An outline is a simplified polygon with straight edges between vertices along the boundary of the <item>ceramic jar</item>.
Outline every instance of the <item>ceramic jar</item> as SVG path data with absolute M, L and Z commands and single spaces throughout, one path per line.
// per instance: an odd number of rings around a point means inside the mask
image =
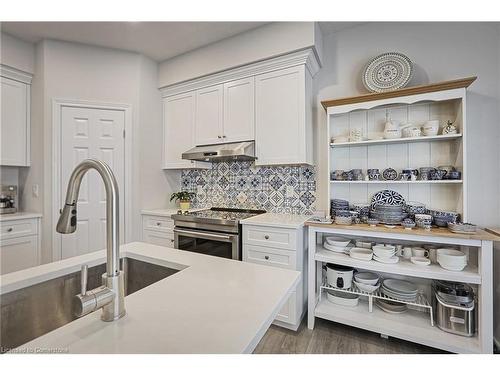
M 439 128 L 439 120 L 428 120 L 422 127 L 422 132 L 424 136 L 434 136 L 438 134 Z

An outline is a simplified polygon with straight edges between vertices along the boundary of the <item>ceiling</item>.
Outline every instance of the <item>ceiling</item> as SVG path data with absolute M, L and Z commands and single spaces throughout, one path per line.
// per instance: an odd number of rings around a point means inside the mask
M 266 24 L 266 22 L 1 22 L 2 31 L 32 43 L 36 43 L 43 39 L 53 39 L 81 43 L 125 50 L 143 54 L 157 61 L 162 61 L 200 47 L 235 35 Z
M 344 29 L 360 25 L 364 23 L 365 22 L 319 22 L 320 28 L 323 34 L 326 35 L 337 32 Z

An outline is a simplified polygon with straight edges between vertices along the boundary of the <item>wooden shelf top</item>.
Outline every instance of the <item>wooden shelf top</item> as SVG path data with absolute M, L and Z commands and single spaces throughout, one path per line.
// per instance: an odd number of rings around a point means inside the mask
M 472 234 L 458 234 L 452 232 L 446 228 L 438 227 L 433 227 L 430 231 L 419 228 L 414 228 L 411 230 L 407 230 L 401 226 L 397 225 L 393 228 L 389 228 L 381 224 L 374 227 L 367 224 L 343 225 L 333 224 L 326 224 L 307 222 L 304 224 L 307 226 L 329 228 L 334 229 L 353 230 L 372 232 L 397 234 L 406 235 L 430 236 L 476 240 L 481 240 L 500 241 L 500 236 L 488 231 L 478 229 L 476 233 Z
M 349 97 L 323 101 L 321 102 L 325 110 L 330 107 L 365 102 L 383 99 L 393 98 L 411 95 L 421 94 L 460 88 L 466 88 L 472 84 L 478 77 L 471 77 L 423 85 L 419 85 L 381 93 L 370 93 Z

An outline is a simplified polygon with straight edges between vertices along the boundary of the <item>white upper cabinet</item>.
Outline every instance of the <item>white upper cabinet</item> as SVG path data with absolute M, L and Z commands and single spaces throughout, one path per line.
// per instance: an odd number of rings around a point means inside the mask
M 224 142 L 237 142 L 241 141 L 254 140 L 255 128 L 255 104 L 254 81 L 254 77 L 250 77 L 229 82 L 224 84 L 224 107 L 223 138 Z
M 30 166 L 30 84 L 3 76 L 4 71 L 2 68 L 1 87 L 1 127 L 0 131 L 1 139 L 1 144 L 0 165 L 11 166 Z
M 164 125 L 164 147 L 163 152 L 164 158 L 163 169 L 177 169 L 201 167 L 200 163 L 182 159 L 181 155 L 194 146 L 195 116 L 195 100 L 196 102 L 195 91 L 181 94 L 168 97 L 163 99 Z
M 311 49 L 296 52 L 266 60 L 163 88 L 162 93 L 165 104 L 164 124 L 165 130 L 165 159 L 164 168 L 208 167 L 207 163 L 193 163 L 181 160 L 181 154 L 194 146 L 255 140 L 256 156 L 256 165 L 313 164 L 312 97 L 312 78 L 319 68 L 315 53 Z
M 256 115 L 255 130 L 256 156 L 257 156 L 256 165 L 305 164 L 312 164 L 312 126 L 311 77 L 304 65 L 279 70 L 255 76 L 256 96 L 255 111 Z
M 223 127 L 223 85 L 218 85 L 196 90 L 195 121 L 195 145 L 205 145 L 209 144 L 220 143 L 223 139 L 224 132 Z

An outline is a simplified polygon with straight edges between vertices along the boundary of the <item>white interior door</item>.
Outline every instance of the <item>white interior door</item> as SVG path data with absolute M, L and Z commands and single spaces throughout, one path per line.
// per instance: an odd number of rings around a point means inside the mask
M 61 114 L 61 179 L 60 183 L 61 199 L 61 206 L 64 202 L 69 178 L 75 166 L 85 159 L 92 158 L 102 160 L 110 166 L 118 182 L 120 195 L 119 199 L 120 219 L 120 242 L 124 243 L 124 215 L 125 211 L 124 198 L 125 194 L 124 173 L 124 137 L 125 111 L 76 107 L 63 107 Z M 82 181 L 77 208 L 78 212 L 77 230 L 74 234 L 62 235 L 62 259 L 106 248 L 106 197 L 104 185 L 100 176 L 96 171 L 90 170 Z

